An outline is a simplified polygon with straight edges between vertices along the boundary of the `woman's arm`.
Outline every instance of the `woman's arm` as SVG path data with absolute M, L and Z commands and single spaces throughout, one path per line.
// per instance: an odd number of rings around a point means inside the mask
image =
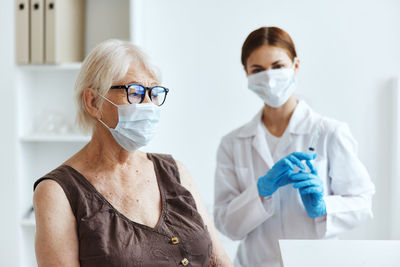
M 64 192 L 59 184 L 52 180 L 44 180 L 36 187 L 33 200 L 36 222 L 35 250 L 37 262 L 39 267 L 58 266 L 79 267 L 79 249 L 75 218 L 73 214 L 69 203 Z
M 209 231 L 212 240 L 213 248 L 210 262 L 208 266 L 233 266 L 232 262 L 227 255 L 217 235 L 215 228 L 208 215 L 198 190 L 193 179 L 185 166 L 181 162 L 177 161 L 179 171 L 181 180 L 181 184 L 191 193 L 195 200 L 198 211 L 202 218 Z
M 375 188 L 366 169 L 357 156 L 357 143 L 352 136 L 348 127 L 346 124 L 340 124 L 331 135 L 328 141 L 329 176 L 331 181 L 330 186 L 331 194 L 324 197 L 326 204 L 327 215 L 325 220 L 321 220 L 320 229 L 318 230 L 323 237 L 330 237 L 351 229 L 369 220 L 373 217 L 371 208 L 372 198 L 375 192 Z
M 237 150 L 233 151 L 235 147 L 236 140 L 232 140 L 232 137 L 229 135 L 223 138 L 218 148 L 216 169 L 215 174 L 214 220 L 216 228 L 223 234 L 233 240 L 242 240 L 252 231 L 261 225 L 267 220 L 272 217 L 275 212 L 274 200 L 271 195 L 262 199 L 259 195 L 256 179 L 249 174 L 250 168 L 245 168 L 236 166 L 233 156 L 240 152 Z M 239 185 L 243 184 L 247 185 L 243 187 Z M 242 153 L 248 153 L 243 150 Z

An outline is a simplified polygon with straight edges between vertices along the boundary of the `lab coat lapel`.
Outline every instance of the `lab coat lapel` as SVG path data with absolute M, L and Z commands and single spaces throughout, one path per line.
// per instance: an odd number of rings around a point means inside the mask
M 256 126 L 255 128 L 256 134 L 254 137 L 252 144 L 253 148 L 259 155 L 266 164 L 269 169 L 273 166 L 274 162 L 269 148 L 267 143 L 265 134 L 262 128 L 261 121 L 260 119 L 260 121 Z
M 274 156 L 278 160 L 283 157 L 291 153 L 294 148 L 293 144 L 294 140 L 294 136 L 309 133 L 312 126 L 313 120 L 311 114 L 311 110 L 307 104 L 303 101 L 299 101 L 291 118 L 289 124 L 277 146 Z M 292 147 L 290 150 L 290 145 Z
M 252 147 L 265 163 L 271 169 L 275 162 L 276 161 L 290 153 L 289 149 L 293 142 L 294 137 L 293 136 L 310 132 L 310 128 L 312 124 L 311 114 L 311 110 L 307 104 L 303 101 L 299 101 L 293 114 L 288 126 L 276 148 L 274 155 L 272 155 L 268 146 L 265 133 L 261 127 L 265 127 L 261 125 L 262 109 L 242 131 L 239 135 L 239 137 L 253 137 L 252 143 Z

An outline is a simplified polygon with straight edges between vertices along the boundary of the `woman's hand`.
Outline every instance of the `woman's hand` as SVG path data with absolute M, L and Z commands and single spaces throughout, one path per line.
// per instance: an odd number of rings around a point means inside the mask
M 314 218 L 326 215 L 326 207 L 325 202 L 323 199 L 323 185 L 322 181 L 318 176 L 317 171 L 311 162 L 307 160 L 306 163 L 309 168 L 312 171 L 309 173 L 300 172 L 295 174 L 290 175 L 290 179 L 295 182 L 293 187 L 298 189 L 302 199 L 303 204 L 309 217 Z
M 266 174 L 258 179 L 257 185 L 260 196 L 264 197 L 272 195 L 279 187 L 284 186 L 290 183 L 294 183 L 289 178 L 295 169 L 295 165 L 302 170 L 305 170 L 305 165 L 300 161 L 305 160 L 309 161 L 315 158 L 317 154 L 312 154 L 299 152 L 295 152 L 278 161 Z

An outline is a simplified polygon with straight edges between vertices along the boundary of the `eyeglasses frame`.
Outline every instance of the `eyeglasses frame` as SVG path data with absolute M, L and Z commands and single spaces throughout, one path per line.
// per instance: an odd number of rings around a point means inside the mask
M 164 89 L 165 91 L 165 97 L 162 103 L 157 106 L 160 106 L 164 104 L 167 97 L 167 95 L 169 91 L 169 89 L 165 87 L 157 85 L 156 86 L 148 87 L 145 86 L 140 84 L 127 84 L 125 85 L 121 85 L 111 86 L 110 89 L 125 89 L 126 91 L 126 96 L 129 103 L 132 104 L 130 100 L 129 99 L 129 90 L 130 86 L 135 85 L 139 86 L 143 88 L 144 88 L 145 92 L 144 94 L 141 94 L 141 101 L 138 103 L 142 103 L 144 101 L 146 93 L 147 90 L 148 92 L 149 99 L 152 100 L 151 91 L 153 88 L 160 87 Z M 154 104 L 153 101 L 152 103 Z

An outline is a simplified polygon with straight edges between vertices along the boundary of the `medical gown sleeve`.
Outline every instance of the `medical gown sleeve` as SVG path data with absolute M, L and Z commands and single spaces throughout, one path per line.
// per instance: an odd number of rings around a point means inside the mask
M 216 228 L 224 234 L 234 240 L 240 240 L 270 217 L 271 217 L 274 211 L 272 197 L 266 197 L 262 202 L 258 193 L 256 180 L 252 177 L 248 177 L 248 185 L 244 188 L 240 188 L 238 179 L 237 168 L 234 164 L 232 159 L 232 155 L 230 150 L 232 147 L 227 140 L 223 140 L 219 147 L 217 155 L 217 163 L 215 177 L 215 190 L 214 219 Z
M 375 188 L 365 167 L 359 159 L 357 155 L 357 144 L 352 136 L 348 127 L 344 124 L 340 124 L 330 135 L 327 141 L 328 163 L 330 183 L 328 186 L 330 192 L 324 197 L 327 213 L 326 220 L 320 221 L 320 227 L 319 231 L 322 238 L 329 238 L 347 230 L 349 230 L 365 222 L 373 217 L 371 206 L 372 197 L 375 192 Z

